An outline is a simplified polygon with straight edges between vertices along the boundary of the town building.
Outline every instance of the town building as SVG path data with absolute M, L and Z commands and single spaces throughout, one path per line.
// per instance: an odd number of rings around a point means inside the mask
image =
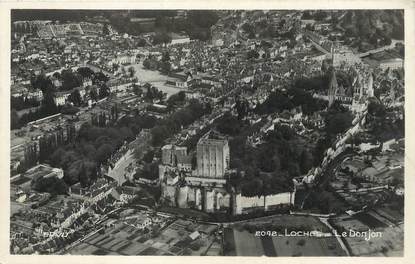
M 64 91 L 62 92 L 57 92 L 55 96 L 54 101 L 57 106 L 65 105 L 68 98 L 71 92 L 69 91 Z
M 179 158 L 180 158 L 187 155 L 187 149 L 188 148 L 184 147 L 177 146 L 170 144 L 162 147 L 162 164 L 167 165 L 172 165 L 170 166 L 177 164 Z
M 404 67 L 404 63 L 403 59 L 399 58 L 395 58 L 393 59 L 384 60 L 380 62 L 379 63 L 379 67 L 383 70 L 389 69 L 388 68 L 392 70 L 402 68 Z
M 169 45 L 179 44 L 183 44 L 191 42 L 190 41 L 190 40 L 189 36 L 176 34 L 177 33 L 172 33 L 171 35 L 172 39 L 170 44 Z
M 55 177 L 59 179 L 62 179 L 64 175 L 63 170 L 59 168 L 54 168 L 46 164 L 39 164 L 24 172 L 26 173 L 16 175 L 10 178 L 10 182 L 11 188 L 15 191 L 19 190 L 30 191 L 31 189 L 31 185 L 32 181 L 40 180 L 38 179 L 42 178 L 46 178 Z

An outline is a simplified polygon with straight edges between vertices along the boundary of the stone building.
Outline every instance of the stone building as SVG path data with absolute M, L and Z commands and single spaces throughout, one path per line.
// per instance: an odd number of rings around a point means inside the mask
M 197 177 L 216 178 L 224 178 L 225 172 L 229 167 L 230 154 L 228 142 L 227 140 L 211 131 L 202 137 L 199 141 L 197 145 Z
M 162 147 L 162 163 L 165 165 L 173 165 L 177 164 L 179 158 L 182 161 L 183 157 L 187 156 L 187 149 L 186 147 L 182 147 L 169 144 Z

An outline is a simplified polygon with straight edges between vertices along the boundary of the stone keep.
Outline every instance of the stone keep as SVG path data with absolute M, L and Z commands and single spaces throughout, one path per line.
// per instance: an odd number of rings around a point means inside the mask
M 229 159 L 230 157 L 228 141 L 225 139 L 213 139 L 208 137 L 208 135 L 206 135 L 200 139 L 197 145 L 197 177 L 216 178 L 224 178 L 225 171 L 229 168 Z

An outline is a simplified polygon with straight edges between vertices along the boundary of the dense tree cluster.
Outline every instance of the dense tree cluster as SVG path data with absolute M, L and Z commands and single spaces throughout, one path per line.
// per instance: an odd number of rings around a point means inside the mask
M 216 127 L 217 131 L 223 134 L 233 136 L 239 135 L 244 125 L 243 123 L 230 113 L 228 112 L 227 112 L 215 122 L 217 123 Z
M 237 112 L 238 118 L 238 119 L 242 119 L 246 117 L 249 111 L 250 111 L 249 104 L 248 100 L 239 98 L 238 97 L 235 104 L 235 108 Z
M 158 62 L 155 57 L 151 56 L 149 56 L 143 61 L 143 65 L 146 69 L 153 70 L 157 70 L 159 68 L 158 63 Z
M 394 115 L 394 109 L 387 109 L 380 101 L 375 98 L 371 98 L 369 102 L 368 107 L 368 124 L 369 132 L 374 136 L 376 140 L 380 142 L 384 142 L 388 140 L 393 139 L 401 138 L 405 136 L 405 132 L 404 119 L 393 117 L 395 118 L 387 118 Z
M 152 139 L 152 144 L 156 146 L 162 145 L 164 142 L 164 140 L 170 137 L 184 127 L 189 125 L 204 115 L 211 113 L 211 108 L 210 104 L 203 104 L 196 100 L 190 100 L 187 106 L 175 112 L 166 118 L 162 120 L 158 121 L 155 127 L 151 129 Z
M 334 141 L 334 137 L 329 134 L 326 134 L 319 138 L 317 141 L 316 147 L 315 147 L 313 152 L 314 162 L 314 166 L 319 166 L 323 160 L 324 156 L 325 153 L 328 148 L 331 147 L 332 142 Z
M 331 135 L 334 135 L 345 132 L 347 129 L 351 127 L 353 119 L 353 115 L 352 114 L 349 110 L 344 107 L 340 105 L 341 104 L 337 102 L 330 108 L 329 108 L 326 114 L 325 120 L 326 128 L 326 132 Z
M 241 189 L 243 195 L 251 196 L 276 193 L 292 189 L 292 178 L 305 173 L 311 168 L 313 161 L 309 148 L 305 147 L 293 130 L 287 126 L 281 125 L 277 125 L 274 131 L 269 132 L 265 137 L 263 143 L 254 147 L 246 143 L 246 139 L 253 131 L 257 131 L 264 123 L 259 123 L 252 126 L 247 121 L 241 120 L 227 112 L 224 116 L 215 121 L 216 130 L 231 137 L 229 142 L 230 146 L 231 156 L 230 167 L 237 169 L 238 173 L 230 175 L 230 184 L 235 187 Z
M 244 23 L 242 26 L 242 28 L 247 35 L 247 37 L 251 39 L 254 38 L 255 38 L 255 27 L 249 23 Z
M 328 85 L 329 85 L 330 75 L 328 74 L 324 74 L 322 75 L 316 75 L 309 77 L 303 77 L 297 78 L 294 82 L 293 86 L 300 89 L 307 91 L 319 91 L 327 89 Z
M 134 134 L 138 134 L 141 130 L 142 129 L 149 129 L 154 127 L 157 121 L 157 118 L 152 116 L 147 115 L 143 115 L 137 114 L 138 115 L 131 116 L 129 115 L 125 116 L 118 121 L 118 126 L 124 127 L 123 126 L 130 128 L 133 133 Z
M 325 127 L 324 131 L 321 131 L 321 136 L 317 141 L 317 143 L 313 153 L 314 161 L 314 165 L 317 166 L 322 162 L 326 150 L 331 147 L 335 140 L 337 135 L 344 132 L 351 127 L 353 119 L 354 118 L 351 112 L 336 101 L 328 110 L 325 114 Z
M 82 84 L 82 76 L 76 72 L 73 72 L 73 71 L 69 69 L 70 70 L 62 70 L 60 77 L 62 81 L 62 85 L 61 90 L 68 91 L 66 90 L 70 90 L 76 87 L 80 87 Z
M 172 41 L 172 37 L 166 32 L 157 32 L 153 37 L 152 42 L 154 45 L 161 44 L 167 44 L 171 42 Z
M 22 97 L 11 97 L 11 108 L 17 110 L 17 111 L 29 108 L 36 107 L 40 105 L 40 103 L 37 99 L 33 98 L 29 98 L 21 96 Z
M 71 92 L 71 93 L 68 97 L 68 101 L 72 103 L 76 106 L 80 106 L 82 102 L 82 100 L 79 90 L 76 89 Z
M 210 35 L 210 30 L 211 26 L 217 22 L 219 18 L 217 12 L 210 10 L 191 10 L 188 12 L 185 31 L 187 32 L 191 39 L 198 39 L 204 41 L 209 40 L 211 36 Z
M 88 67 L 79 67 L 76 72 L 83 78 L 86 78 L 91 79 L 95 74 L 95 72 Z
M 92 83 L 96 85 L 98 85 L 102 83 L 106 83 L 109 79 L 109 77 L 103 73 L 101 72 L 97 72 L 93 75 L 92 79 Z
M 304 204 L 304 209 L 313 210 L 313 211 L 325 214 L 332 213 L 340 213 L 346 211 L 347 206 L 336 197 L 335 198 L 334 194 L 326 190 L 317 189 L 310 192 L 310 194 L 306 200 Z
M 145 115 L 126 116 L 117 122 L 110 126 L 105 126 L 106 122 L 102 124 L 95 123 L 95 125 L 83 124 L 76 138 L 69 127 L 66 134 L 73 135 L 64 141 L 63 131 L 46 135 L 41 139 L 40 146 L 40 161 L 49 163 L 52 166 L 64 169 L 64 180 L 66 184 L 71 185 L 80 181 L 83 186 L 88 185 L 98 177 L 100 164 L 113 165 L 107 162 L 110 158 L 124 142 L 133 140 L 135 135 L 142 129 L 147 128 L 152 128 L 151 133 L 156 139 L 152 144 L 157 144 L 179 130 L 183 126 L 190 124 L 195 120 L 205 114 L 210 113 L 211 109 L 208 105 L 204 105 L 193 99 L 186 107 L 174 113 L 166 119 L 157 121 L 157 119 L 153 117 Z M 144 166 L 142 173 L 152 177 L 158 173 L 154 168 L 155 165 L 150 162 L 150 152 L 146 158 L 148 164 Z
M 70 185 L 79 181 L 84 186 L 89 184 L 98 176 L 98 169 L 100 164 L 106 164 L 111 155 L 122 145 L 125 140 L 132 140 L 134 137 L 130 129 L 126 127 L 107 127 L 103 128 L 94 126 L 85 123 L 81 128 L 78 136 L 75 142 L 63 145 L 53 151 L 52 149 L 47 158 L 49 163 L 53 166 L 62 168 L 65 172 L 64 177 L 65 181 Z
M 211 108 L 193 100 L 184 108 L 174 113 L 167 119 L 158 121 L 153 117 L 143 115 L 127 116 L 123 118 L 113 126 L 100 127 L 88 124 L 83 124 L 76 139 L 69 141 L 63 141 L 63 135 L 55 134 L 43 138 L 41 144 L 41 150 L 42 160 L 49 163 L 53 166 L 62 168 L 64 171 L 64 179 L 68 186 L 80 181 L 83 186 L 90 184 L 99 175 L 99 165 L 104 164 L 112 165 L 107 163 L 109 159 L 125 141 L 130 141 L 134 139 L 134 135 L 144 128 L 152 128 L 151 133 L 156 139 L 152 144 L 157 144 L 179 130 L 183 126 L 188 125 L 201 116 L 209 112 Z M 150 161 L 140 173 L 149 174 L 146 172 L 151 172 L 148 177 L 156 173 Z M 150 157 L 145 159 L 149 162 Z
M 290 110 L 296 107 L 301 106 L 304 114 L 312 114 L 317 111 L 323 110 L 326 106 L 326 102 L 320 100 L 313 97 L 310 92 L 305 91 L 301 89 L 292 88 L 285 92 L 277 90 L 269 95 L 266 101 L 257 107 L 256 111 L 261 114 L 268 114 L 277 112 L 277 113 L 281 112 L 285 110 Z
M 142 95 L 143 91 L 140 86 L 134 83 L 132 86 L 132 90 L 135 95 L 140 96 Z
M 181 91 L 177 93 L 170 96 L 167 100 L 167 102 L 166 102 L 168 107 L 171 108 L 177 105 L 180 105 L 184 103 L 186 98 L 186 95 L 184 91 Z
M 283 125 L 276 125 L 273 131 L 269 132 L 263 139 L 263 143 L 254 147 L 246 144 L 247 128 L 251 128 L 249 124 L 228 113 L 217 120 L 216 129 L 222 133 L 233 137 L 230 139 L 231 159 L 231 167 L 244 172 L 231 175 L 230 181 L 233 186 L 240 188 L 243 194 L 250 196 L 274 193 L 288 190 L 292 184 L 292 178 L 307 173 L 313 165 L 318 165 L 321 161 L 322 155 L 331 143 L 334 135 L 350 127 L 352 119 L 352 115 L 337 103 L 329 111 L 326 121 L 328 127 L 327 136 L 320 139 L 316 146 L 306 144 L 290 127 Z M 316 77 L 312 87 L 305 86 L 306 80 L 298 79 L 288 86 L 286 91 L 278 90 L 272 93 L 266 101 L 257 107 L 255 111 L 260 114 L 280 113 L 301 106 L 304 114 L 308 115 L 326 108 L 328 103 L 313 97 L 311 91 L 324 89 L 324 76 Z M 315 158 L 314 153 L 320 153 Z
M 45 192 L 49 193 L 53 195 L 57 195 L 66 194 L 68 190 L 68 186 L 67 185 L 63 180 L 56 177 L 48 177 L 46 178 L 42 177 L 38 178 L 40 179 L 36 179 L 31 182 L 31 186 L 35 191 L 40 192 Z
M 158 179 L 159 176 L 158 167 L 159 169 L 158 164 L 157 162 L 152 162 L 148 163 L 145 163 L 141 169 L 138 169 L 134 177 L 136 179 L 142 178 L 150 180 L 154 180 Z
M 146 58 L 143 62 L 143 66 L 147 69 L 152 70 L 158 70 L 162 73 L 164 74 L 168 74 L 171 72 L 171 68 L 170 57 L 168 52 L 164 52 L 162 55 L 162 56 L 161 60 L 157 60 L 154 56 L 150 56 Z
M 40 89 L 44 94 L 47 93 L 52 93 L 56 91 L 56 89 L 52 83 L 52 81 L 44 74 L 41 74 L 37 75 L 32 75 L 30 79 L 31 86 L 35 89 Z
M 160 100 L 159 101 L 163 100 L 165 95 L 163 92 L 164 91 L 159 90 L 155 87 L 147 83 L 144 86 L 144 88 L 146 92 L 144 97 L 147 101 L 152 102 L 156 100 Z
M 348 11 L 342 20 L 341 24 L 345 29 L 345 43 L 357 48 L 361 51 L 369 50 L 374 48 L 391 44 L 391 39 L 404 40 L 404 26 L 403 10 L 372 10 L 368 11 L 362 10 L 358 11 Z

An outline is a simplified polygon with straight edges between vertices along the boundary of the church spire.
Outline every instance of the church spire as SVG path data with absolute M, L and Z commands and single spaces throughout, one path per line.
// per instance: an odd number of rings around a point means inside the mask
M 368 83 L 367 91 L 368 97 L 372 97 L 374 96 L 373 83 L 373 76 L 372 72 L 369 72 Z
M 334 67 L 332 70 L 331 78 L 330 79 L 328 93 L 329 107 L 334 103 L 336 94 L 338 89 L 338 85 L 336 76 Z
M 334 68 L 335 65 L 334 52 L 334 45 L 332 41 L 331 43 L 331 51 L 330 49 L 331 55 L 331 64 Z

